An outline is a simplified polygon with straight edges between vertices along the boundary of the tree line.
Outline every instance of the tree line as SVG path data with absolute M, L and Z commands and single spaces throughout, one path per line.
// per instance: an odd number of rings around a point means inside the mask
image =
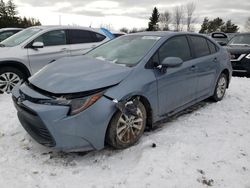
M 126 28 L 122 28 L 120 31 L 127 33 L 131 33 L 145 31 L 166 31 L 170 30 L 177 31 L 187 31 L 191 32 L 195 31 L 195 27 L 199 24 L 195 15 L 196 6 L 194 2 L 190 2 L 186 4 L 174 7 L 172 11 L 167 10 L 164 12 L 160 13 L 156 7 L 153 8 L 152 14 L 149 19 L 148 28 L 144 28 L 140 29 L 134 28 L 131 31 Z M 200 27 L 199 33 L 209 33 L 217 31 L 228 33 L 234 33 L 239 31 L 239 26 L 234 23 L 230 19 L 225 21 L 219 17 L 210 20 L 208 17 L 205 17 Z M 250 32 L 250 16 L 245 23 L 245 30 Z
M 16 27 L 25 28 L 32 26 L 41 25 L 40 21 L 36 19 L 23 17 L 18 16 L 18 13 L 16 5 L 14 4 L 12 0 L 10 0 L 6 3 L 2 0 L 0 0 L 0 28 L 12 27 Z

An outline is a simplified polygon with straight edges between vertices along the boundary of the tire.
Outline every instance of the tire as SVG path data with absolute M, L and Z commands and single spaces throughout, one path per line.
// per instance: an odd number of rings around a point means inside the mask
M 3 92 L 10 93 L 15 86 L 20 82 L 22 82 L 27 79 L 26 75 L 22 72 L 16 68 L 12 67 L 1 67 L 0 70 L 0 93 L 5 93 Z
M 141 117 L 136 118 L 130 122 L 125 123 L 125 120 L 129 121 L 129 118 L 126 119 L 126 117 L 121 111 L 117 111 L 112 118 L 109 125 L 106 135 L 106 143 L 116 149 L 124 149 L 129 147 L 133 145 L 138 142 L 144 132 L 146 124 L 147 115 L 146 110 L 143 104 L 139 101 L 138 108 L 139 116 Z M 122 137 L 123 133 L 125 135 Z
M 227 86 L 228 85 L 228 81 L 227 76 L 223 73 L 222 73 L 217 81 L 214 93 L 212 97 L 212 99 L 216 102 L 221 101 L 223 99 L 226 92 Z

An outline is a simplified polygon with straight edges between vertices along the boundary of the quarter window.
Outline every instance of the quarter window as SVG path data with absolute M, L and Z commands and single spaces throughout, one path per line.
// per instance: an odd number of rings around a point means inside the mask
M 159 54 L 160 62 L 161 62 L 167 57 L 178 57 L 182 59 L 184 61 L 190 60 L 192 58 L 188 42 L 186 37 L 184 36 L 179 36 L 172 38 L 167 41 L 159 50 Z
M 207 41 L 205 38 L 197 36 L 190 36 L 190 38 L 192 42 L 193 47 L 196 57 L 200 57 L 205 56 L 210 54 L 210 51 L 208 46 Z
M 42 35 L 33 41 L 36 42 L 43 42 L 44 44 L 44 46 L 53 46 L 62 45 L 66 45 L 67 41 L 66 43 L 66 34 L 64 30 L 54 30 L 56 31 L 51 31 L 46 33 Z
M 103 41 L 106 37 L 105 36 L 98 33 L 92 32 L 90 33 L 92 33 L 93 41 L 95 42 L 99 42 Z

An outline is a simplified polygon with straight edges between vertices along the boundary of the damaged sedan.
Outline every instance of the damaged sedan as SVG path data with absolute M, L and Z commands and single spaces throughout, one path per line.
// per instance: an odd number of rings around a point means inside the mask
M 226 50 L 205 36 L 193 33 L 159 32 L 144 32 L 120 37 L 102 45 L 83 56 L 64 58 L 46 66 L 27 81 L 13 90 L 13 100 L 18 113 L 18 117 L 25 130 L 38 142 L 43 145 L 65 151 L 73 151 L 100 150 L 107 144 L 117 149 L 123 149 L 131 146 L 138 142 L 146 127 L 150 128 L 170 116 L 198 102 L 210 97 L 215 101 L 222 101 L 231 78 L 232 70 L 229 55 Z

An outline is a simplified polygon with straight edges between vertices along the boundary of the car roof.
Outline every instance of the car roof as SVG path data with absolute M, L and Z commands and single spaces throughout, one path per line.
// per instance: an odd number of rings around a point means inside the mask
M 48 26 L 44 25 L 46 26 L 34 26 L 29 28 L 36 28 L 44 30 L 57 29 L 80 29 L 92 31 L 98 31 L 98 29 L 88 27 L 78 26 L 68 26 L 52 25 L 46 25 Z
M 192 35 L 203 36 L 204 38 L 204 35 L 198 33 L 190 32 L 183 32 L 167 31 L 144 31 L 146 32 L 133 33 L 128 35 L 136 35 L 151 36 L 167 37 L 179 35 L 185 35 L 187 34 Z
M 4 31 L 13 30 L 23 30 L 23 28 L 1 28 L 0 31 Z

